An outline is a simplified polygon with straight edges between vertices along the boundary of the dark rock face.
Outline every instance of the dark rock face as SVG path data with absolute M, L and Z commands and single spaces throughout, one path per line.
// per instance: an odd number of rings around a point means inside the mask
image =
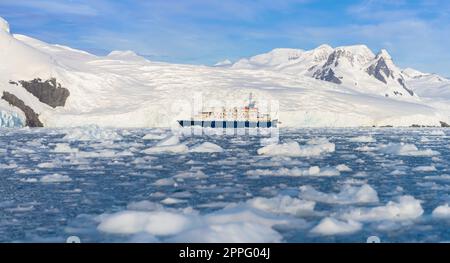
M 377 63 L 370 66 L 367 70 L 367 72 L 368 74 L 373 76 L 377 79 L 381 81 L 386 84 L 387 84 L 387 82 L 385 78 L 381 73 L 383 72 L 385 76 L 389 78 L 392 77 L 392 72 L 387 65 L 384 59 L 385 58 L 380 58 L 377 62 Z
M 25 81 L 21 80 L 19 82 L 25 89 L 36 97 L 42 102 L 54 108 L 60 106 L 64 106 L 66 101 L 70 94 L 69 90 L 65 88 L 61 87 L 60 83 L 57 83 L 55 77 L 48 80 L 44 81 L 38 78 L 30 81 Z
M 446 127 L 446 128 L 450 127 L 450 125 L 445 122 L 441 121 L 440 120 L 441 127 Z
M 43 123 L 39 120 L 38 116 L 31 107 L 27 106 L 24 102 L 17 97 L 15 95 L 5 91 L 3 93 L 2 99 L 8 102 L 12 105 L 22 110 L 24 113 L 26 117 L 26 126 L 33 127 L 43 127 Z
M 313 75 L 313 77 L 317 79 L 326 81 L 338 84 L 341 84 L 342 82 L 335 74 L 333 70 L 329 68 L 328 69 L 316 71 Z
M 414 92 L 406 86 L 406 84 L 403 78 L 402 76 L 402 78 L 398 78 L 398 80 L 397 80 L 402 87 L 412 96 L 414 95 Z

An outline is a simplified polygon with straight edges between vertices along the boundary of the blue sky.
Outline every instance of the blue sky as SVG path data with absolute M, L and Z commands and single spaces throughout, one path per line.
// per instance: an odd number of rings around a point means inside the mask
M 233 60 L 265 52 L 278 47 L 310 49 L 325 43 L 335 46 L 358 44 L 366 44 L 375 52 L 382 48 L 389 50 L 395 61 L 401 67 L 409 66 L 424 71 L 450 76 L 450 1 L 443 0 L 257 0 L 41 0 L 0 0 L 0 15 L 9 21 L 13 32 L 29 35 L 47 42 L 66 45 L 101 55 L 107 54 L 112 50 L 131 50 L 150 59 L 180 63 L 211 64 L 227 58 Z

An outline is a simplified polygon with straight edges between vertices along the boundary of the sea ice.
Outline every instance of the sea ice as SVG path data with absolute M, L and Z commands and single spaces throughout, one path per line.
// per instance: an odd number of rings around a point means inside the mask
M 71 148 L 69 144 L 63 143 L 57 143 L 54 149 L 54 152 L 61 153 L 75 153 L 79 151 L 77 148 Z
M 362 229 L 362 224 L 358 222 L 350 220 L 348 221 L 342 221 L 335 218 L 330 217 L 326 217 L 319 222 L 319 224 L 312 229 L 311 232 L 312 233 L 320 235 L 339 235 L 352 234 Z
M 431 166 L 422 166 L 414 167 L 412 170 L 416 172 L 431 172 L 436 171 L 436 169 L 434 165 L 429 165 Z
M 300 146 L 297 142 L 293 141 L 288 142 L 280 144 L 274 144 L 268 145 L 257 150 L 258 155 L 277 156 L 281 156 L 304 157 L 316 157 L 322 154 L 327 153 L 331 153 L 335 151 L 335 144 L 330 142 L 325 139 L 313 139 L 306 144 Z
M 432 213 L 432 216 L 436 218 L 444 218 L 449 219 L 450 217 L 450 208 L 448 204 L 444 204 L 446 205 L 442 205 L 435 208 Z
M 204 142 L 204 143 L 197 145 L 196 145 L 190 149 L 190 152 L 203 153 L 210 153 L 219 152 L 223 152 L 223 149 L 218 145 L 208 142 Z
M 382 144 L 378 145 L 377 149 L 382 152 L 388 154 L 407 156 L 430 156 L 439 155 L 439 152 L 428 149 L 420 150 L 413 144 L 406 144 L 402 142 L 400 143 L 396 143 Z
M 52 183 L 69 182 L 73 180 L 68 176 L 67 175 L 63 175 L 55 173 L 55 174 L 46 175 L 41 177 L 40 180 L 40 182 L 47 183 Z
M 184 144 L 180 143 L 179 137 L 175 135 L 171 135 L 160 141 L 154 146 L 147 149 L 143 151 L 144 153 L 149 154 L 171 153 L 185 153 L 189 151 L 188 147 Z
M 256 197 L 251 199 L 246 202 L 249 206 L 254 208 L 272 213 L 288 214 L 297 215 L 309 214 L 313 212 L 315 205 L 315 201 L 308 201 L 295 198 L 288 196 L 284 196 L 281 195 L 271 198 Z
M 121 140 L 122 138 L 115 130 L 107 128 L 102 128 L 95 125 L 84 126 L 80 127 L 67 129 L 66 134 L 63 138 L 64 140 L 73 141 L 110 141 Z
M 376 139 L 371 136 L 357 136 L 359 137 L 354 137 L 349 139 L 350 142 L 368 143 L 376 142 Z
M 410 220 L 415 219 L 421 216 L 424 212 L 421 205 L 421 201 L 414 198 L 413 196 L 406 195 L 404 196 L 400 196 L 397 201 L 389 201 L 386 205 L 370 208 L 356 208 L 347 213 L 342 214 L 342 218 L 349 220 L 364 221 L 379 221 L 388 220 L 395 221 Z
M 359 187 L 357 186 L 353 186 L 346 184 L 348 185 L 343 185 L 339 193 L 325 193 L 318 191 L 311 186 L 306 185 L 304 186 L 300 186 L 300 191 L 299 196 L 304 199 L 308 200 L 312 200 L 317 202 L 337 204 L 343 204 L 366 203 L 377 203 L 379 200 L 377 192 L 369 185 L 365 184 Z

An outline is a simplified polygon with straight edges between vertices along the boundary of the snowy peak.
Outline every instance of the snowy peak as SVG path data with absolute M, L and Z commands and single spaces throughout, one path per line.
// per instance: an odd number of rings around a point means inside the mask
M 224 67 L 232 65 L 232 63 L 229 59 L 225 59 L 225 60 L 220 61 L 213 65 L 216 67 Z
M 10 33 L 10 30 L 9 23 L 1 17 L 0 18 L 0 31 L 4 31 L 5 32 Z
M 110 52 L 107 56 L 107 58 L 110 59 L 126 61 L 143 61 L 147 60 L 145 58 L 140 56 L 133 51 L 128 50 L 122 51 L 116 51 L 118 50 Z

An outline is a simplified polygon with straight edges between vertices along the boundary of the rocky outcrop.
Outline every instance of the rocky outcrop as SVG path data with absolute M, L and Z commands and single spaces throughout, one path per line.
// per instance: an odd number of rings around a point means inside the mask
M 6 101 L 10 104 L 20 109 L 24 112 L 26 119 L 26 126 L 33 127 L 43 127 L 43 123 L 39 120 L 38 116 L 31 107 L 28 106 L 21 100 L 13 94 L 5 91 L 3 93 L 2 99 Z
M 320 70 L 316 71 L 313 75 L 313 77 L 317 79 L 326 81 L 338 84 L 341 84 L 342 82 L 337 76 L 336 78 L 335 72 L 330 68 L 322 70 Z
M 386 84 L 387 84 L 387 79 L 386 81 L 385 76 L 389 78 L 394 76 L 392 72 L 387 65 L 384 59 L 384 58 L 381 57 L 376 63 L 372 65 L 367 69 L 367 73 L 372 76 L 373 76 L 380 81 Z M 384 76 L 381 74 L 383 71 L 384 75 Z
M 33 80 L 29 81 L 22 80 L 18 82 L 25 89 L 36 97 L 42 102 L 54 108 L 65 105 L 66 101 L 70 94 L 69 90 L 65 88 L 61 87 L 61 84 L 57 82 L 55 78 L 52 78 L 48 80 L 44 81 L 38 78 Z

